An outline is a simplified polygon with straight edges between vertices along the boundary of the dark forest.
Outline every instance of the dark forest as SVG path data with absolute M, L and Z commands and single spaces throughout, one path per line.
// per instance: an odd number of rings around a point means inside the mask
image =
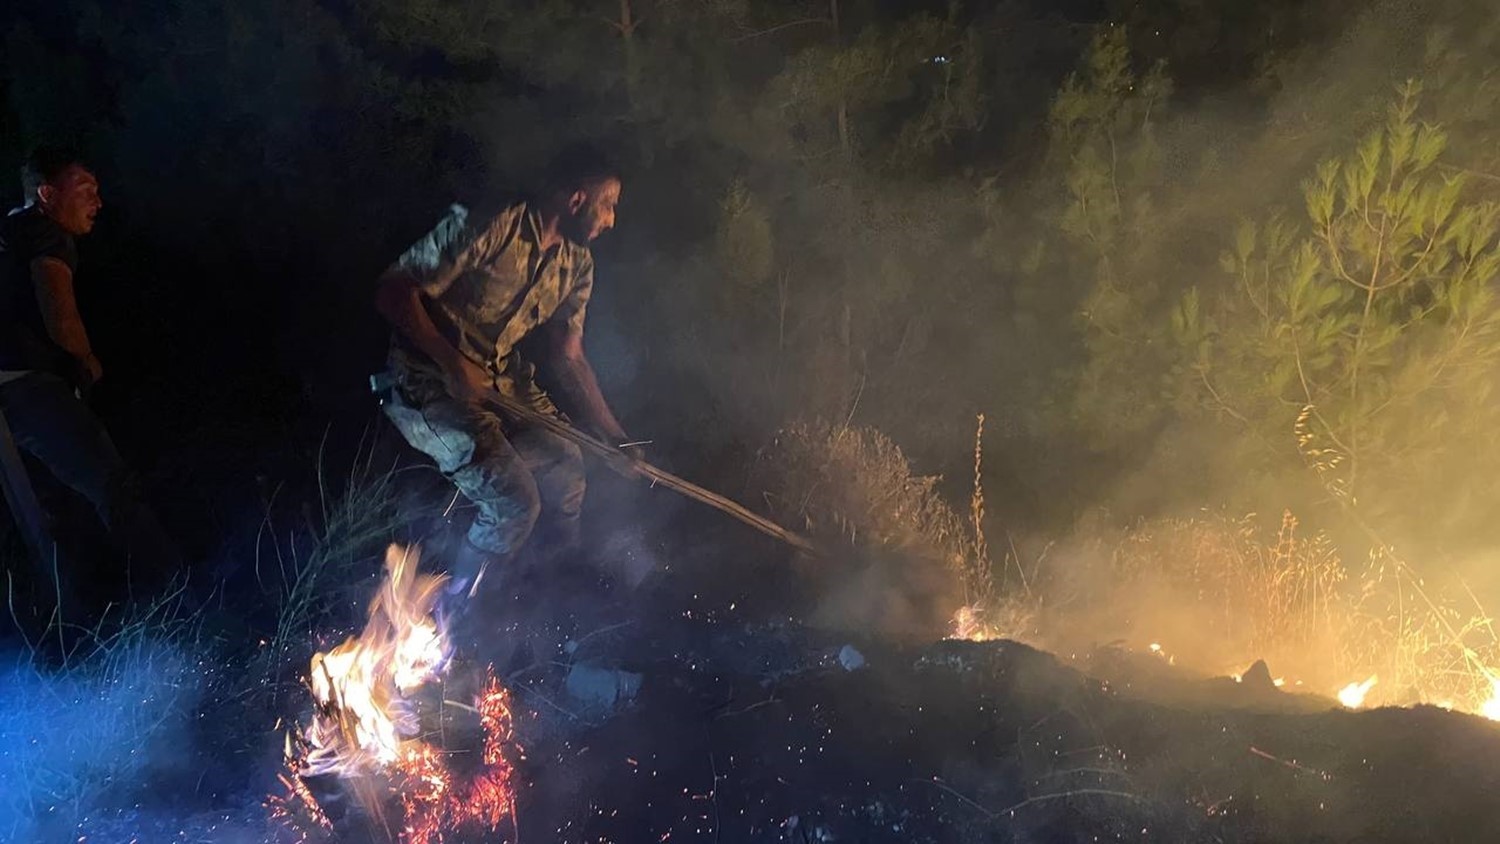
M 39 567 L 9 520 L 3 520 L 11 710 L 0 767 L 0 836 L 19 841 L 699 840 L 1066 841 L 1144 840 L 1460 840 L 1493 810 L 1463 800 L 1500 780 L 1492 718 L 1500 717 L 1500 643 L 1486 609 L 1500 604 L 1500 449 L 1500 9 L 1462 0 L 1001 0 L 991 3 L 852 0 L 17 0 L 0 18 L 0 200 L 22 205 L 21 164 L 38 143 L 76 147 L 99 180 L 104 209 L 78 247 L 77 300 L 105 374 L 88 398 L 186 559 L 178 593 L 116 601 L 73 622 L 50 615 L 55 579 L 109 578 L 88 507 L 36 470 L 38 491 L 75 562 Z M 422 838 L 409 786 L 387 771 L 389 818 L 320 777 L 276 779 L 285 734 L 314 717 L 307 660 L 362 629 L 373 594 L 405 594 L 381 562 L 388 546 L 422 545 L 420 578 L 440 575 L 471 514 L 462 497 L 387 424 L 369 378 L 384 368 L 390 328 L 375 307 L 377 280 L 455 202 L 478 208 L 537 191 L 552 156 L 582 141 L 611 153 L 623 184 L 615 228 L 599 239 L 585 344 L 605 397 L 650 460 L 811 538 L 821 553 L 809 556 L 591 459 L 582 563 L 527 597 L 533 634 L 525 655 L 459 648 L 439 702 L 479 697 L 424 717 L 472 721 L 504 690 L 518 747 L 503 823 L 445 819 Z M 915 737 L 935 705 L 945 726 L 907 744 L 830 737 L 823 761 L 751 761 L 760 746 L 790 746 L 876 718 Z M 1358 767 L 1384 741 L 1389 763 L 1430 773 L 1431 825 L 1407 823 L 1399 785 Z M 586 745 L 641 763 L 660 746 L 658 792 L 567 754 Z M 1237 744 L 1220 754 L 1193 731 L 1220 717 Z M 1027 731 L 1051 713 L 1067 724 L 1044 740 Z

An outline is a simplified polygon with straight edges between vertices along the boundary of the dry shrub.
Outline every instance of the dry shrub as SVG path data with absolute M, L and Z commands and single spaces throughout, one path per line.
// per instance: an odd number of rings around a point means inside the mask
M 822 621 L 859 627 L 876 627 L 892 633 L 945 633 L 955 610 L 989 582 L 989 566 L 981 535 L 937 492 L 938 477 L 916 475 L 901 448 L 877 430 L 820 422 L 800 422 L 783 429 L 761 456 L 762 486 L 778 517 L 800 525 L 826 547 L 848 551 L 824 566 L 823 601 L 819 614 Z

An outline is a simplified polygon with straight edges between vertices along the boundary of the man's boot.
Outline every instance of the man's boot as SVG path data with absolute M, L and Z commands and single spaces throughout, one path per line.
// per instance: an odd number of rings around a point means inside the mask
M 482 551 L 465 540 L 452 562 L 449 585 L 438 603 L 437 613 L 444 623 L 461 659 L 491 664 L 505 674 L 535 662 L 528 640 L 532 634 L 532 621 L 527 604 L 520 591 L 525 581 L 523 567 L 515 554 L 507 557 Z
M 461 541 L 459 549 L 454 555 L 449 568 L 449 580 L 445 587 L 445 595 L 439 600 L 440 611 L 447 615 L 459 616 L 478 593 L 482 581 L 496 558 L 495 554 L 480 549 L 466 539 Z
M 472 658 L 475 644 L 483 635 L 479 616 L 485 615 L 477 606 L 481 588 L 488 585 L 485 581 L 496 556 L 479 548 L 462 539 L 448 566 L 448 580 L 434 607 L 434 614 L 445 630 L 460 659 Z

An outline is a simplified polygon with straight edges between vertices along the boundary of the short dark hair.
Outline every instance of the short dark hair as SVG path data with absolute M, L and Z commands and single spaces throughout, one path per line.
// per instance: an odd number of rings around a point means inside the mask
M 52 145 L 39 145 L 32 150 L 21 170 L 21 178 L 23 190 L 28 199 L 36 197 L 39 186 L 56 182 L 68 168 L 75 165 L 86 166 L 83 158 L 79 152 L 71 147 Z
M 609 179 L 621 179 L 621 171 L 615 160 L 599 146 L 589 143 L 577 143 L 564 148 L 551 161 L 544 172 L 543 187 L 548 193 L 569 192 Z

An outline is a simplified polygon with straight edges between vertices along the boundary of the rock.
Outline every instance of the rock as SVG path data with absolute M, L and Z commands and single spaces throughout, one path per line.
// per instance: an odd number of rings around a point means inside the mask
M 838 658 L 839 662 L 845 670 L 853 671 L 865 666 L 865 659 L 861 653 L 851 645 L 846 645 L 838 652 Z
M 643 677 L 639 674 L 583 663 L 579 663 L 572 666 L 566 678 L 565 689 L 570 696 L 584 704 L 605 709 L 612 709 L 618 704 L 633 699 L 639 690 Z
M 1265 660 L 1258 660 L 1241 675 L 1240 682 L 1247 690 L 1257 694 L 1272 694 L 1280 691 L 1275 684 Z

